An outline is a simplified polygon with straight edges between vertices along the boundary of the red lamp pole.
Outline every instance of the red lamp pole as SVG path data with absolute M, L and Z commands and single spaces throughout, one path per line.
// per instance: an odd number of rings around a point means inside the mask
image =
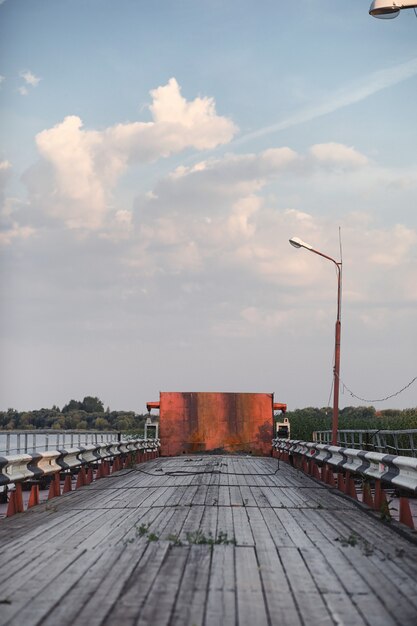
M 333 407 L 332 430 L 332 437 L 331 441 L 332 445 L 337 445 L 338 441 L 339 402 L 340 374 L 340 355 L 341 333 L 341 302 L 342 262 L 338 262 L 331 257 L 326 255 L 315 249 L 298 238 L 295 237 L 289 240 L 292 245 L 297 248 L 304 248 L 334 263 L 337 271 L 337 314 L 335 328 L 335 355 L 333 371 Z

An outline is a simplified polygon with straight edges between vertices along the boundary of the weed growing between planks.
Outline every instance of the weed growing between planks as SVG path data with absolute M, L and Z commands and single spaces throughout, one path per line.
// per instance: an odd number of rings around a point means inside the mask
M 236 542 L 235 538 L 228 538 L 228 534 L 220 530 L 215 539 L 210 532 L 207 537 L 201 530 L 186 533 L 186 545 L 236 545 Z M 144 537 L 150 542 L 155 542 L 160 540 L 160 538 L 155 532 L 150 532 L 150 524 L 145 524 L 144 523 L 135 526 L 136 537 Z M 165 538 L 174 546 L 183 546 L 184 544 L 180 539 L 178 534 L 170 534 Z M 134 542 L 134 538 L 130 538 L 124 542 L 126 545 Z
M 364 539 L 358 536 L 356 533 L 352 532 L 348 537 L 341 536 L 335 539 L 339 541 L 343 547 L 354 547 L 358 545 L 365 556 L 371 556 L 374 552 L 374 546 Z
M 215 539 L 210 532 L 207 538 L 201 530 L 198 530 L 193 532 L 189 532 L 186 534 L 187 542 L 190 544 L 205 545 L 226 545 L 231 544 L 236 545 L 236 541 L 235 538 L 229 540 L 227 533 L 220 531 Z

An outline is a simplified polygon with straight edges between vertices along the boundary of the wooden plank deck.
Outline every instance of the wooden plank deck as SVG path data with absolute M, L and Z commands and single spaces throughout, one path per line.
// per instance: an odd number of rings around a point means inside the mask
M 270 458 L 201 455 L 159 459 L 101 480 L 22 514 L 0 521 L 0 623 L 18 626 L 69 624 L 109 625 L 253 626 L 288 625 L 415 626 L 417 622 L 417 546 L 357 507 L 354 503 L 289 466 Z

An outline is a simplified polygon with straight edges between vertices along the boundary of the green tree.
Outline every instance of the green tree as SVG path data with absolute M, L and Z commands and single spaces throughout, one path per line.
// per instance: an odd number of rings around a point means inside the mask
M 67 413 L 73 411 L 79 410 L 83 408 L 81 402 L 71 399 L 68 404 L 63 407 L 62 412 L 63 413 Z
M 102 417 L 99 417 L 95 419 L 94 425 L 95 429 L 100 430 L 110 429 L 110 424 L 107 419 Z
M 102 401 L 98 397 L 86 396 L 81 404 L 80 408 L 89 413 L 93 413 L 97 412 L 100 413 L 104 413 L 104 406 Z

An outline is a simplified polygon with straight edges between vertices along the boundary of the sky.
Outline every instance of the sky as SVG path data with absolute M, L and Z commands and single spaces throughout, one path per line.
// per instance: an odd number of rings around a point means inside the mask
M 296 236 L 339 261 L 341 233 L 343 272 L 340 406 L 367 404 L 396 392 L 417 375 L 416 355 L 417 337 L 417 127 L 415 109 L 417 93 L 417 18 L 412 10 L 403 11 L 396 20 L 378 20 L 368 16 L 369 0 L 298 0 L 288 3 L 264 0 L 4 0 L 0 2 L 0 324 L 1 342 L 0 409 L 27 410 L 64 404 L 87 395 L 98 396 L 106 407 L 144 412 L 146 402 L 158 400 L 160 391 L 226 391 L 271 392 L 290 409 L 331 404 L 332 374 L 337 288 L 334 264 L 306 250 L 290 247 L 288 239 Z M 398 396 L 375 405 L 378 409 L 417 407 L 417 383 Z

